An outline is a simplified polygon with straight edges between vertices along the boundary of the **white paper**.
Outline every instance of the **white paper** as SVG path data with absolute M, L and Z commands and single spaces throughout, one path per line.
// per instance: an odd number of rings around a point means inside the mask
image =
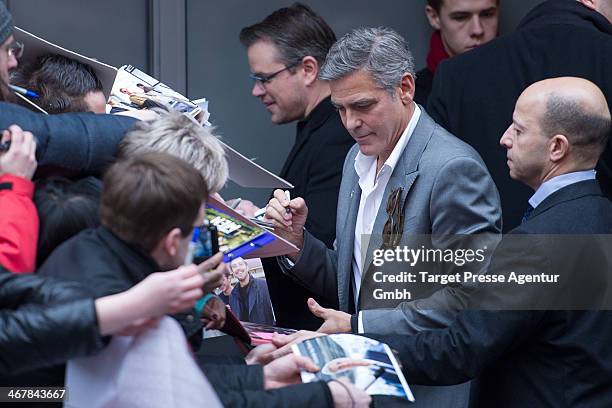
M 95 356 L 71 360 L 67 363 L 66 376 L 67 401 L 63 405 L 68 408 L 165 408 L 169 407 L 186 408 L 217 408 L 222 406 L 214 390 L 197 365 L 188 348 L 185 336 L 178 323 L 170 317 L 164 317 L 155 328 L 134 337 L 114 337 L 109 346 Z
M 264 168 L 246 157 L 223 142 L 222 143 L 226 151 L 229 170 L 229 179 L 244 187 L 257 188 L 279 188 L 283 189 L 295 187 L 285 180 Z

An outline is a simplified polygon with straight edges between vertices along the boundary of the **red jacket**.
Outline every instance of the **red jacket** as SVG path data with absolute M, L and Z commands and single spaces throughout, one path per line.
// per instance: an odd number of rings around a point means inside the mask
M 32 198 L 34 191 L 34 184 L 29 180 L 10 174 L 0 175 L 0 264 L 12 272 L 19 273 L 27 273 L 34 272 L 35 268 L 37 243 L 39 228 L 39 218 Z

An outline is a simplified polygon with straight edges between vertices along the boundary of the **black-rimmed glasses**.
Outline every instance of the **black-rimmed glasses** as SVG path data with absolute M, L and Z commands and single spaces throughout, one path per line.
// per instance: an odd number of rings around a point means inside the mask
M 403 229 L 403 223 L 404 219 L 401 206 L 401 196 L 404 188 L 399 187 L 391 192 L 388 199 L 386 210 L 388 218 L 383 228 L 383 245 L 386 247 L 392 247 L 398 245 L 402 235 Z
M 273 73 L 268 75 L 251 73 L 250 72 L 249 76 L 252 80 L 263 85 L 270 81 L 279 74 L 296 66 L 301 63 L 301 59 Z

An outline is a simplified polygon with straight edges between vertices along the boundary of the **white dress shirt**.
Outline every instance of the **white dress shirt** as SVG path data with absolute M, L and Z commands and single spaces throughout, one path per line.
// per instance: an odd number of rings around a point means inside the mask
M 356 156 L 354 166 L 359 179 L 359 185 L 361 189 L 360 203 L 356 221 L 355 230 L 354 250 L 352 264 L 352 269 L 354 276 L 352 284 L 353 288 L 355 306 L 357 307 L 361 282 L 363 265 L 365 261 L 365 252 L 368 248 L 369 240 L 388 182 L 413 132 L 420 117 L 421 109 L 415 104 L 415 109 L 411 119 L 391 153 L 376 175 L 377 156 L 366 156 L 359 151 Z M 361 313 L 359 313 L 359 333 L 363 332 Z

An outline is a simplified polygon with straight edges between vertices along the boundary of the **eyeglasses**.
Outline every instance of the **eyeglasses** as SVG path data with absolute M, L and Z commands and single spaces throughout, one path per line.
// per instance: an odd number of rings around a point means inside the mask
M 13 56 L 17 59 L 21 58 L 23 56 L 24 48 L 24 44 L 20 42 L 16 41 L 13 41 L 8 47 L 8 54 L 9 56 Z
M 279 74 L 296 66 L 301 63 L 301 59 L 291 64 L 280 70 L 268 75 L 250 73 L 249 76 L 252 80 L 262 85 L 264 85 L 270 81 Z
M 386 210 L 388 218 L 383 228 L 383 245 L 386 247 L 392 247 L 398 245 L 402 235 L 403 229 L 404 218 L 401 207 L 401 196 L 404 189 L 400 187 L 391 192 L 388 200 Z

